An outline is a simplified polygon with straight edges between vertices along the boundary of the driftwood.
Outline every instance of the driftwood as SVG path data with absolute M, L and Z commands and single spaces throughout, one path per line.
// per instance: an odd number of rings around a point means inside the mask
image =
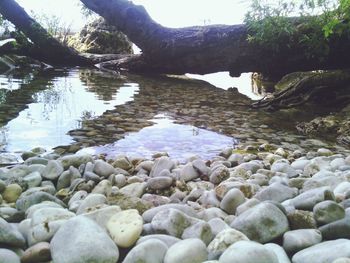
M 333 70 L 329 71 L 298 72 L 287 75 L 275 86 L 280 90 L 269 97 L 256 102 L 251 106 L 254 108 L 264 108 L 270 110 L 275 110 L 287 108 L 297 107 L 309 102 L 328 107 L 339 108 L 350 102 L 350 92 L 349 88 L 350 78 L 350 70 Z

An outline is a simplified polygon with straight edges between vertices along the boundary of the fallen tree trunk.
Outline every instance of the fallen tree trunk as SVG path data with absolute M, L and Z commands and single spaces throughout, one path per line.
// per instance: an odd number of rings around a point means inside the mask
M 4 18 L 12 23 L 27 37 L 35 44 L 28 43 L 23 49 L 17 51 L 23 55 L 26 55 L 53 65 L 92 65 L 92 62 L 88 59 L 82 56 L 76 51 L 73 49 L 63 45 L 53 37 L 38 23 L 27 14 L 24 9 L 13 0 L 0 0 L 0 12 Z
M 221 25 L 190 27 L 177 29 L 164 27 L 152 20 L 144 8 L 126 0 L 81 0 L 88 8 L 96 12 L 129 37 L 132 42 L 142 49 L 142 55 L 108 62 L 106 67 L 113 68 L 124 68 L 134 72 L 163 73 L 197 73 L 202 74 L 223 71 L 229 71 L 232 76 L 236 76 L 243 72 L 261 72 L 265 74 L 281 76 L 291 72 L 318 69 L 333 69 L 350 67 L 350 55 L 347 51 L 350 43 L 350 39 L 342 39 L 331 42 L 329 55 L 322 60 L 314 57 L 305 57 L 302 45 L 297 45 L 290 47 L 286 47 L 277 52 L 265 49 L 247 42 L 248 30 L 246 25 Z

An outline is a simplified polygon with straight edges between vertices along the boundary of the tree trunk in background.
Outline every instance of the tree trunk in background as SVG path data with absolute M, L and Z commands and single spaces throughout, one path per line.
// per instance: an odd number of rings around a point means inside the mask
M 38 23 L 27 14 L 24 9 L 13 0 L 0 0 L 0 12 L 4 18 L 12 23 L 32 41 L 35 45 L 30 45 L 25 51 L 27 55 L 53 65 L 90 65 L 92 64 L 90 60 L 81 56 L 73 49 L 62 45 L 59 41 L 54 38 Z
M 350 43 L 349 39 L 333 42 L 328 57 L 321 61 L 317 58 L 305 58 L 302 46 L 296 46 L 275 52 L 252 45 L 247 40 L 248 31 L 246 25 L 234 25 L 230 26 L 224 25 L 202 26 L 182 28 L 177 29 L 164 27 L 152 20 L 144 8 L 126 0 L 81 0 L 87 7 L 102 16 L 111 24 L 118 27 L 118 29 L 128 36 L 130 40 L 143 50 L 141 55 L 108 62 L 103 66 L 111 68 L 125 68 L 133 72 L 152 73 L 197 73 L 202 74 L 223 71 L 229 71 L 232 76 L 236 76 L 243 72 L 261 72 L 265 74 L 281 76 L 289 72 L 319 69 L 330 69 L 350 67 L 350 53 L 348 49 Z

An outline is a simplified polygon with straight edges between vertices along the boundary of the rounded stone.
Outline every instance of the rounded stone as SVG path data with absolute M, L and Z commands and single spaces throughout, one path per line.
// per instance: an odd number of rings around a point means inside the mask
M 12 251 L 8 249 L 0 248 L 0 263 L 21 263 L 21 261 L 17 254 Z
M 20 196 L 22 192 L 22 187 L 17 184 L 9 184 L 5 189 L 3 193 L 2 194 L 3 200 L 7 202 L 8 203 L 12 203 L 16 202 L 19 197 Z
M 93 172 L 100 176 L 107 178 L 107 177 L 115 172 L 115 168 L 113 166 L 106 162 L 102 160 L 97 160 L 94 164 Z
M 24 251 L 23 255 L 21 257 L 21 262 L 24 263 L 43 262 L 47 262 L 51 260 L 50 244 L 47 242 L 40 242 L 31 247 Z
M 315 205 L 313 209 L 314 217 L 317 222 L 317 223 L 321 225 L 330 223 L 336 221 L 345 217 L 345 211 L 343 207 L 336 203 L 337 202 L 327 200 L 319 203 Z
M 325 263 L 332 262 L 339 258 L 346 257 L 350 257 L 350 240 L 346 239 L 339 239 L 331 241 L 326 241 L 321 243 L 302 250 L 295 254 L 292 258 L 292 263 Z
M 242 232 L 250 239 L 256 241 L 260 243 L 266 243 L 280 236 L 289 230 L 289 224 L 286 216 L 278 207 L 271 203 L 267 202 L 263 202 L 246 211 L 241 214 L 232 222 L 231 227 L 232 227 Z
M 173 181 L 174 180 L 170 177 L 159 176 L 159 177 L 150 178 L 147 182 L 147 187 L 153 190 L 160 190 L 168 188 L 172 185 Z
M 164 257 L 168 248 L 166 244 L 164 244 L 161 240 L 157 239 L 149 239 L 145 241 L 138 244 L 133 248 L 130 251 L 125 258 L 123 262 L 124 263 L 135 263 L 139 262 L 146 263 L 163 263 Z
M 42 177 L 50 180 L 54 180 L 58 178 L 64 170 L 63 166 L 62 165 L 59 161 L 54 160 L 50 160 L 46 166 L 42 173 Z
M 237 207 L 245 202 L 245 197 L 244 195 L 239 189 L 233 188 L 226 193 L 222 200 L 220 204 L 220 208 L 229 214 L 235 214 Z
M 164 260 L 164 263 L 200 263 L 206 260 L 208 255 L 207 253 L 206 246 L 202 240 L 195 238 L 191 238 L 180 241 L 176 243 L 167 250 Z
M 240 263 L 244 262 L 245 263 L 279 263 L 277 256 L 271 251 L 264 246 L 258 243 L 251 241 L 238 241 L 225 250 L 225 252 L 220 256 L 219 261 L 221 263 Z
M 234 229 L 224 229 L 224 230 L 218 233 L 214 239 L 210 243 L 207 248 L 209 253 L 209 259 L 218 259 L 225 250 L 230 246 L 235 243 L 239 241 L 245 240 L 248 241 L 248 237 L 239 231 Z
M 118 248 L 113 241 L 101 227 L 93 221 L 83 216 L 77 216 L 67 221 L 56 233 L 50 243 L 50 248 L 53 262 L 58 263 L 76 263 L 95 262 L 114 263 L 118 261 L 119 256 L 119 252 Z
M 286 232 L 283 236 L 283 247 L 287 253 L 295 253 L 301 250 L 319 243 L 322 242 L 322 235 L 320 231 L 315 229 L 298 229 L 300 230 L 295 230 Z
M 120 247 L 127 248 L 132 246 L 139 238 L 142 231 L 143 225 L 143 220 L 136 209 L 129 209 L 131 210 L 126 210 L 119 212 L 111 217 L 107 223 L 106 227 L 110 235 L 115 243 Z

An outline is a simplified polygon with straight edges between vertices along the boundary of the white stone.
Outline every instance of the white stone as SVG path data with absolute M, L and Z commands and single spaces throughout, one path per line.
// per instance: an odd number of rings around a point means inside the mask
M 131 210 L 126 210 L 119 212 L 111 217 L 107 223 L 107 229 L 114 242 L 119 246 L 125 248 L 131 247 L 139 238 L 142 231 L 143 224 L 143 220 L 136 209 L 129 209 Z
M 167 250 L 164 260 L 164 263 L 200 263 L 207 260 L 207 252 L 206 245 L 201 240 L 196 238 L 187 239 L 180 241 L 176 243 Z

